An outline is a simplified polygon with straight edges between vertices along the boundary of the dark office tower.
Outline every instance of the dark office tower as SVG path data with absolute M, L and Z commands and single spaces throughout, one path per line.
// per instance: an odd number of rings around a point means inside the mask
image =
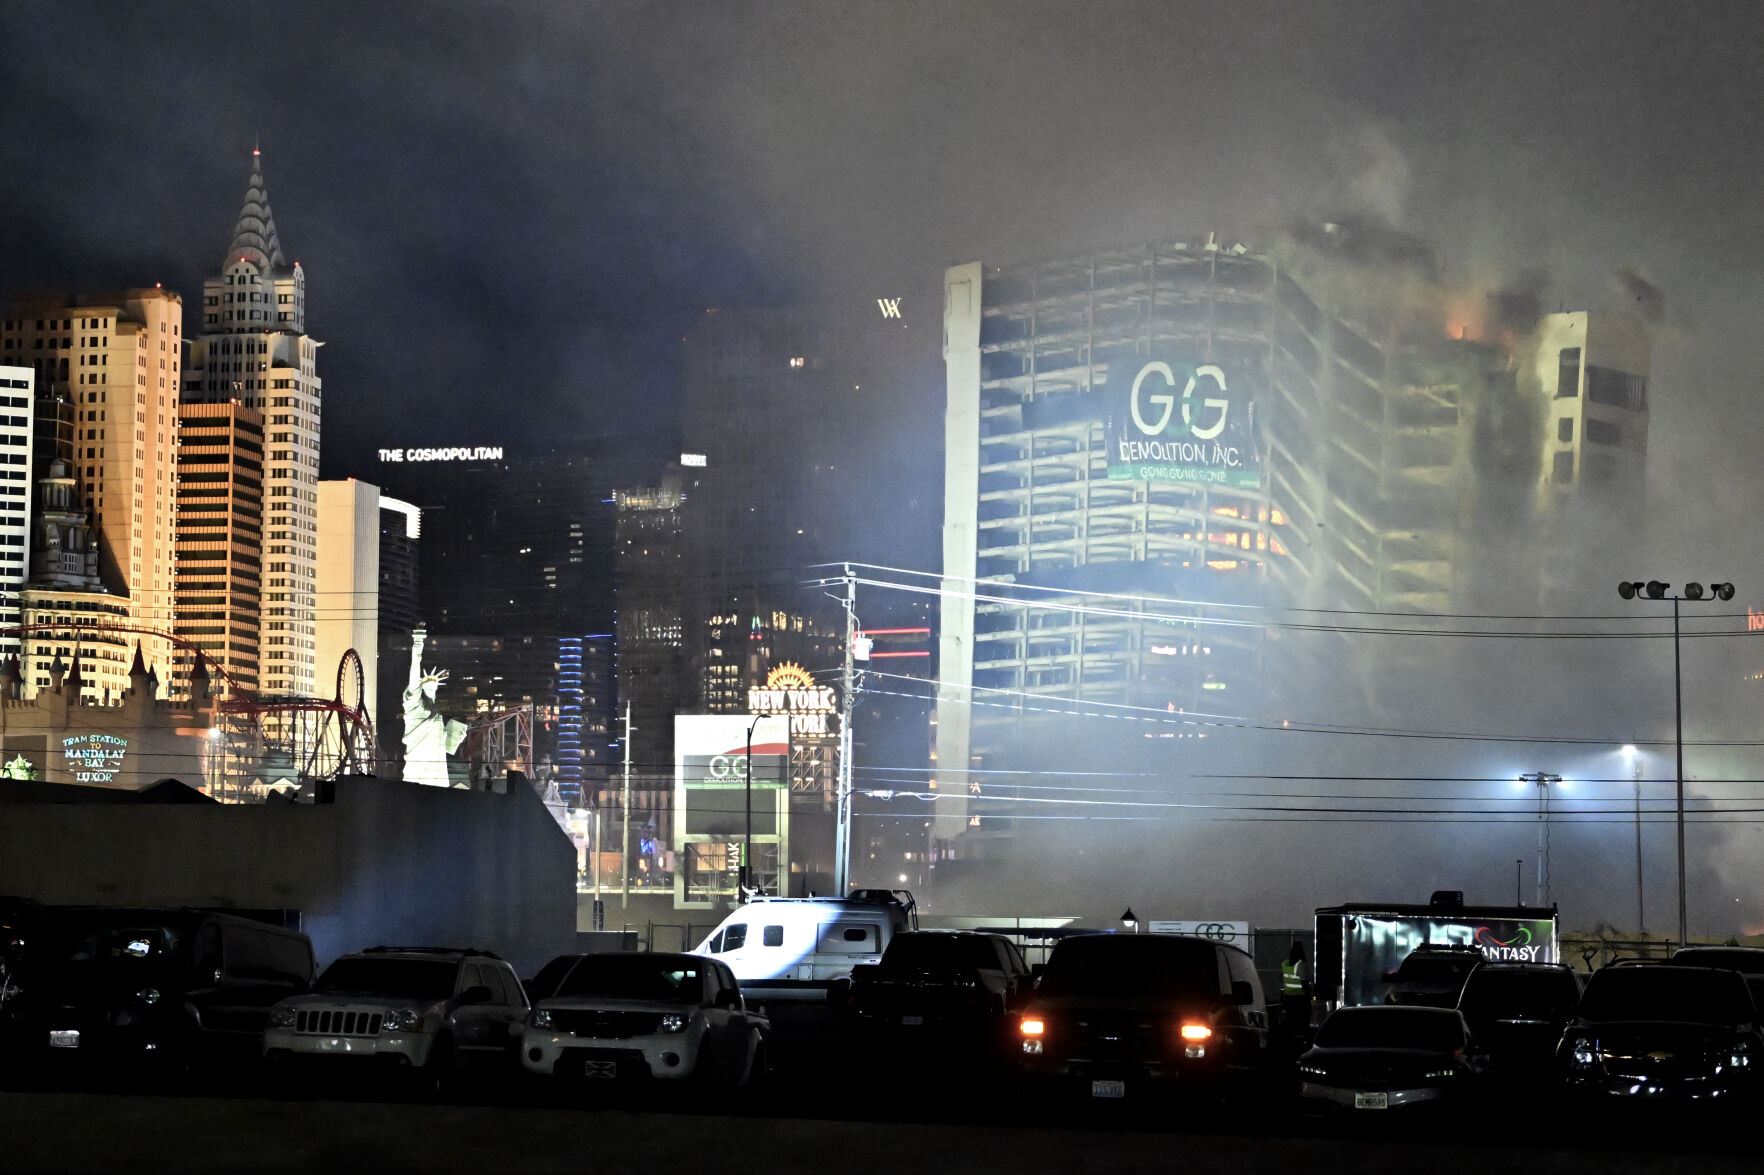
M 686 339 L 682 462 L 687 464 L 685 525 L 688 613 L 685 629 L 689 681 L 685 703 L 708 711 L 745 709 L 745 689 L 762 681 L 769 667 L 758 648 L 821 673 L 839 661 L 844 617 L 825 591 L 802 582 L 828 571 L 815 565 L 852 559 L 931 566 L 936 448 L 926 444 L 919 396 L 933 372 L 916 373 L 913 347 L 921 343 L 897 300 L 818 310 L 718 310 L 707 313 Z
M 673 720 L 680 707 L 682 685 L 683 613 L 682 586 L 684 567 L 682 532 L 683 480 L 680 466 L 670 466 L 660 485 L 616 492 L 616 619 L 617 717 L 621 730 L 627 707 L 633 728 L 629 749 L 634 775 L 671 779 L 673 758 Z
M 614 489 L 650 477 L 663 458 L 648 438 L 589 438 L 548 454 L 467 462 L 387 462 L 380 470 L 387 487 L 421 508 L 419 616 L 431 635 L 429 658 L 453 673 L 441 697 L 464 717 L 492 715 L 527 706 L 538 716 L 534 759 L 564 771 L 558 781 L 567 801 L 604 779 L 613 723 L 614 687 L 608 636 L 613 629 Z M 560 726 L 559 676 L 567 659 L 574 672 L 574 647 L 560 641 L 583 642 L 581 715 Z M 574 739 L 566 748 L 559 743 L 560 734 Z
M 235 402 L 182 404 L 178 447 L 176 593 L 178 637 L 199 647 L 207 658 L 217 691 L 257 693 L 259 671 L 263 480 L 263 417 L 258 411 Z M 191 662 L 180 657 L 176 671 L 177 689 L 186 688 Z
M 204 282 L 201 334 L 191 338 L 182 396 L 187 403 L 240 403 L 263 413 L 265 430 L 263 543 L 265 557 L 262 604 L 264 638 L 260 671 L 262 693 L 311 696 L 330 687 L 317 681 L 334 670 L 334 666 L 317 673 L 315 594 L 321 382 L 314 372 L 318 342 L 306 333 L 305 271 L 284 254 L 264 186 L 259 151 L 253 150 L 251 178 L 219 272 Z
M 380 499 L 378 666 L 375 719 L 377 742 L 383 758 L 395 764 L 401 760 L 403 740 L 402 693 L 408 681 L 412 631 L 420 621 L 418 590 L 421 511 L 413 504 L 383 495 Z

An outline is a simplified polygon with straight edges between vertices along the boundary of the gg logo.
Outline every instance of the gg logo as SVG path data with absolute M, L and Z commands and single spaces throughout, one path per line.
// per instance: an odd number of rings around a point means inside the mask
M 1205 440 L 1217 437 L 1225 427 L 1229 401 L 1222 396 L 1227 391 L 1224 372 L 1214 364 L 1196 368 L 1186 381 L 1180 396 L 1183 424 L 1194 437 Z M 1141 401 L 1141 394 L 1150 375 L 1160 375 L 1167 389 L 1174 389 L 1177 379 L 1169 363 L 1155 361 L 1145 365 L 1136 376 L 1131 389 L 1130 410 L 1134 424 L 1142 434 L 1154 436 L 1162 434 L 1171 421 L 1178 397 L 1170 391 L 1154 391 L 1145 397 L 1149 404 L 1162 410 L 1154 423 L 1148 423 Z M 1195 425 L 1192 416 L 1192 404 L 1198 381 L 1203 377 L 1212 380 L 1220 394 L 1220 398 L 1204 397 L 1201 402 L 1207 408 L 1216 410 L 1218 414 L 1214 424 L 1204 428 Z

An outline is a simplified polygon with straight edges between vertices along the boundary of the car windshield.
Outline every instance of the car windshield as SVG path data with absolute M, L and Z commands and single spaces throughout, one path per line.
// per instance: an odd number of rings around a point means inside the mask
M 61 919 L 56 929 L 53 963 L 76 975 L 105 975 L 115 979 L 164 969 L 175 963 L 182 938 L 176 926 L 133 918 L 102 915 L 83 916 L 75 915 Z
M 1479 955 L 1427 955 L 1411 954 L 1400 965 L 1395 977 L 1396 982 L 1431 984 L 1461 984 L 1465 977 L 1481 960 Z
M 1749 1022 L 1755 1017 L 1751 996 L 1737 972 L 1661 966 L 1610 967 L 1595 973 L 1589 981 L 1577 1013 L 1587 1020 L 1668 1020 L 1727 1025 Z
M 576 955 L 558 956 L 546 964 L 528 984 L 530 998 L 534 1000 L 549 998 L 568 971 L 573 968 L 582 956 Z
M 657 956 L 638 954 L 605 954 L 587 956 L 569 973 L 555 993 L 557 997 L 596 997 L 685 1004 L 699 1003 L 703 997 L 703 974 L 701 965 L 681 955 Z
M 459 965 L 453 961 L 430 959 L 358 956 L 338 959 L 321 975 L 314 989 L 319 992 L 344 992 L 383 995 L 422 1000 L 441 1000 L 453 995 Z
M 1210 944 L 1180 938 L 1143 935 L 1097 935 L 1063 940 L 1054 950 L 1038 988 L 1043 995 L 1118 998 L 1182 998 L 1217 1001 L 1221 995 L 1218 958 Z
M 964 935 L 910 932 L 895 936 L 881 960 L 883 968 L 983 968 L 998 969 L 1000 964 L 991 939 Z
M 1499 1019 L 1552 1019 L 1566 1016 L 1572 1011 L 1579 996 L 1579 989 L 1574 976 L 1566 971 L 1518 972 L 1495 971 L 1484 968 L 1473 973 L 1465 984 L 1459 1007 L 1466 1015 Z
M 1465 1042 L 1461 1019 L 1455 1011 L 1390 1007 L 1363 1007 L 1337 1010 L 1327 1018 L 1317 1032 L 1315 1045 L 1327 1048 L 1404 1048 L 1450 1051 L 1463 1047 Z

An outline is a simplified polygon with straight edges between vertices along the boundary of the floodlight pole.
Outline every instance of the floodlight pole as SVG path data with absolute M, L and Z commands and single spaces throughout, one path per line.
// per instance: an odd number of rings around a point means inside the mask
M 1687 946 L 1687 925 L 1684 771 L 1684 754 L 1682 724 L 1682 694 L 1679 596 L 1673 596 L 1673 607 L 1676 776 L 1676 792 L 1675 797 L 1679 943 L 1680 950 Z
M 1687 922 L 1685 827 L 1684 755 L 1682 720 L 1682 698 L 1680 601 L 1731 600 L 1734 594 L 1733 583 L 1710 583 L 1706 591 L 1701 583 L 1686 583 L 1680 594 L 1667 595 L 1671 585 L 1658 581 L 1626 581 L 1619 584 L 1619 595 L 1626 600 L 1645 598 L 1651 600 L 1669 599 L 1673 606 L 1674 683 L 1675 705 L 1676 789 L 1675 793 L 1678 900 L 1678 944 L 1681 949 L 1687 945 Z

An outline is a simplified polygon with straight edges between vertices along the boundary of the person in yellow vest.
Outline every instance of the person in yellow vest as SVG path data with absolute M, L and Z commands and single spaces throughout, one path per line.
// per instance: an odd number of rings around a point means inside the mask
M 1281 964 L 1283 1021 L 1286 1031 L 1294 1035 L 1307 1031 L 1311 1025 L 1312 1013 L 1309 972 L 1303 943 L 1295 939 L 1286 960 Z

